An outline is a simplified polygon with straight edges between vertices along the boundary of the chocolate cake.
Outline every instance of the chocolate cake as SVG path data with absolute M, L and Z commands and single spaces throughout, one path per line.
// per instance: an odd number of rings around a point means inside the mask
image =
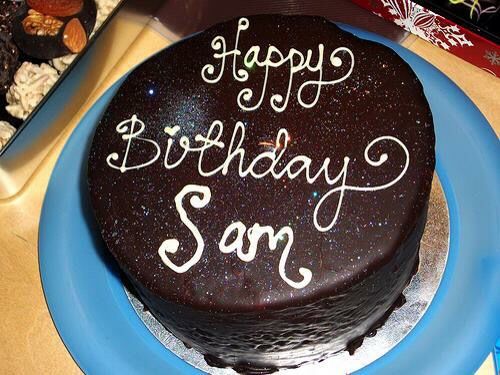
M 88 183 L 93 207 L 104 241 L 137 294 L 159 321 L 185 344 L 201 352 L 213 366 L 230 366 L 244 373 L 261 373 L 323 359 L 334 353 L 355 347 L 378 327 L 401 300 L 402 292 L 418 266 L 419 243 L 424 229 L 435 160 L 432 116 L 419 80 L 408 65 L 390 48 L 354 36 L 321 17 L 264 15 L 230 20 L 172 45 L 137 67 L 126 79 L 104 113 L 95 133 L 88 161 Z

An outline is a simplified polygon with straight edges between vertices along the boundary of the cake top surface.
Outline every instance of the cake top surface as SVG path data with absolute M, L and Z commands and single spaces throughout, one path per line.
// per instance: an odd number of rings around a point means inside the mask
M 418 79 L 407 64 L 390 48 L 354 37 L 321 17 L 264 15 L 230 20 L 172 45 L 137 67 L 126 79 L 111 102 L 97 127 L 89 155 L 88 177 L 91 200 L 105 243 L 123 269 L 153 292 L 171 301 L 211 310 L 230 311 L 275 308 L 307 302 L 319 296 L 341 292 L 383 266 L 412 231 L 427 202 L 434 166 L 434 136 L 431 113 Z

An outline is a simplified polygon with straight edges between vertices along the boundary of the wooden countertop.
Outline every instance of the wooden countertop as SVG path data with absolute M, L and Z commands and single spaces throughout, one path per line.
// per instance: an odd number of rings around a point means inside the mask
M 49 314 L 41 286 L 38 264 L 38 226 L 42 203 L 51 172 L 66 141 L 81 117 L 104 90 L 132 66 L 168 44 L 168 41 L 152 29 L 145 29 L 131 48 L 111 71 L 109 75 L 102 80 L 87 102 L 76 115 L 23 189 L 13 197 L 6 200 L 0 200 L 0 317 L 0 374 L 80 374 L 81 372 L 73 360 L 59 337 Z M 411 37 L 405 41 L 404 45 L 437 67 L 449 77 L 471 98 L 488 120 L 498 135 L 500 131 L 500 80 L 452 55 L 416 37 Z M 484 375 L 494 373 L 491 357 L 478 372 Z

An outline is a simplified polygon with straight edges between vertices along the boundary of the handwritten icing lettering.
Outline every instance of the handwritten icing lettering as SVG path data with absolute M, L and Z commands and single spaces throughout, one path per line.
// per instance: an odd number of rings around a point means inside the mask
M 260 94 L 256 100 L 252 89 L 248 87 L 242 89 L 237 96 L 237 103 L 240 108 L 247 111 L 254 111 L 262 105 L 268 88 L 268 80 L 271 69 L 288 65 L 289 69 L 287 89 L 286 93 L 273 93 L 270 98 L 270 105 L 277 112 L 282 112 L 287 108 L 291 94 L 292 87 L 295 75 L 304 70 L 318 74 L 318 79 L 305 81 L 300 85 L 297 94 L 297 101 L 303 108 L 312 108 L 318 102 L 323 86 L 334 85 L 346 80 L 352 73 L 354 66 L 354 55 L 348 47 L 338 47 L 329 54 L 329 62 L 332 67 L 339 68 L 347 62 L 348 70 L 340 76 L 332 79 L 324 78 L 325 52 L 325 46 L 320 43 L 317 47 L 317 64 L 312 63 L 314 51 L 310 48 L 304 53 L 292 47 L 285 55 L 276 46 L 270 45 L 265 53 L 265 58 L 262 59 L 260 46 L 251 46 L 243 57 L 243 63 L 246 68 L 256 66 L 264 69 L 264 77 L 260 90 Z M 201 71 L 202 80 L 210 84 L 216 84 L 222 79 L 226 65 L 226 59 L 232 57 L 232 73 L 235 80 L 242 83 L 248 81 L 249 75 L 248 70 L 238 67 L 238 57 L 242 57 L 242 52 L 239 48 L 241 32 L 249 28 L 249 21 L 245 18 L 241 18 L 238 23 L 234 48 L 227 51 L 227 43 L 223 36 L 216 36 L 212 41 L 211 46 L 214 51 L 213 57 L 217 62 L 210 64 L 206 64 Z M 303 96 L 304 90 L 309 87 L 316 88 L 313 100 L 308 102 Z
M 242 222 L 238 221 L 229 225 L 226 229 L 219 243 L 219 248 L 222 253 L 228 254 L 236 251 L 238 258 L 245 262 L 251 262 L 255 257 L 259 241 L 264 235 L 268 235 L 268 242 L 270 250 L 275 250 L 280 240 L 286 237 L 286 243 L 281 256 L 278 267 L 280 275 L 286 283 L 295 288 L 302 288 L 309 284 L 312 277 L 312 272 L 308 269 L 303 267 L 299 268 L 299 272 L 302 276 L 302 280 L 298 282 L 291 280 L 286 274 L 285 268 L 287 261 L 293 242 L 293 230 L 288 226 L 283 227 L 275 234 L 273 228 L 256 223 L 247 231 L 246 227 Z M 192 195 L 190 202 L 192 207 L 200 209 L 206 206 L 209 202 L 211 198 L 211 192 L 208 186 L 192 185 L 187 185 L 175 196 L 175 204 L 181 220 L 191 232 L 197 243 L 197 247 L 192 257 L 182 265 L 178 266 L 171 261 L 168 254 L 174 254 L 178 251 L 179 245 L 179 241 L 174 238 L 165 240 L 158 249 L 158 253 L 164 264 L 177 273 L 183 273 L 187 271 L 201 259 L 204 248 L 204 241 L 198 229 L 188 217 L 182 203 L 185 196 Z M 250 242 L 248 252 L 243 252 L 243 238 L 245 231 Z M 231 243 L 227 245 L 228 237 L 236 230 L 236 239 Z
M 204 249 L 204 242 L 202 236 L 197 228 L 188 217 L 182 203 L 184 197 L 189 194 L 193 194 L 190 200 L 190 204 L 195 208 L 203 208 L 208 204 L 211 198 L 211 192 L 209 188 L 205 186 L 193 185 L 187 185 L 176 195 L 175 200 L 176 209 L 179 214 L 181 220 L 192 233 L 197 243 L 197 248 L 192 258 L 181 266 L 174 265 L 168 257 L 167 253 L 174 254 L 178 251 L 179 243 L 177 239 L 166 239 L 160 246 L 158 252 L 164 264 L 177 273 L 183 273 L 188 270 L 200 260 Z
M 306 155 L 296 155 L 283 165 L 279 163 L 286 155 L 289 139 L 288 130 L 281 128 L 277 133 L 274 148 L 262 152 L 250 160 L 246 160 L 246 152 L 243 146 L 245 139 L 245 126 L 239 120 L 233 128 L 229 144 L 220 141 L 224 133 L 224 126 L 221 120 L 214 120 L 205 134 L 196 134 L 194 142 L 185 136 L 181 136 L 177 144 L 182 151 L 176 160 L 172 160 L 171 153 L 176 144 L 173 138 L 168 138 L 163 163 L 166 169 L 170 170 L 181 166 L 188 153 L 197 155 L 197 169 L 199 174 L 205 178 L 219 174 L 225 177 L 231 169 L 236 169 L 240 178 L 251 177 L 255 179 L 272 178 L 277 180 L 285 177 L 291 180 L 303 177 L 308 184 L 314 184 L 321 179 L 331 188 L 323 194 L 313 210 L 313 224 L 319 232 L 329 231 L 337 223 L 346 192 L 373 192 L 386 189 L 397 183 L 405 174 L 408 168 L 410 157 L 407 147 L 398 138 L 391 136 L 381 136 L 371 141 L 364 150 L 364 159 L 369 166 L 377 168 L 383 166 L 389 158 L 388 153 L 381 153 L 377 159 L 372 159 L 370 151 L 375 145 L 385 146 L 394 145 L 404 152 L 405 158 L 404 164 L 396 177 L 380 185 L 357 186 L 347 183 L 350 169 L 350 156 L 344 156 L 342 168 L 334 175 L 330 171 L 331 160 L 327 157 L 319 165 Z M 299 272 L 302 276 L 302 281 L 294 281 L 285 274 L 285 265 L 294 240 L 292 227 L 286 226 L 275 232 L 271 227 L 254 224 L 248 231 L 244 224 L 238 221 L 227 226 L 219 243 L 220 252 L 227 254 L 235 252 L 240 260 L 247 262 L 254 260 L 259 238 L 267 234 L 270 251 L 276 249 L 279 239 L 287 239 L 278 267 L 280 275 L 285 282 L 294 288 L 303 288 L 311 281 L 312 273 L 308 268 L 299 268 Z M 106 158 L 109 167 L 125 172 L 129 170 L 145 168 L 157 160 L 161 151 L 160 145 L 154 140 L 141 137 L 145 129 L 144 123 L 134 115 L 131 119 L 121 122 L 115 129 L 127 143 L 121 164 L 114 164 L 120 157 L 115 151 Z M 204 249 L 204 241 L 196 226 L 188 217 L 183 205 L 183 198 L 191 195 L 190 202 L 192 207 L 199 209 L 209 204 L 211 197 L 211 192 L 208 186 L 187 185 L 175 196 L 175 206 L 182 222 L 192 233 L 197 243 L 197 247 L 191 259 L 179 267 L 169 259 L 169 254 L 174 254 L 178 251 L 179 243 L 177 239 L 167 239 L 161 245 L 158 252 L 164 264 L 174 271 L 180 273 L 186 272 L 201 259 Z M 129 155 L 135 142 L 142 145 L 149 144 L 153 145 L 150 159 L 142 164 L 128 165 Z M 221 164 L 210 170 L 205 165 L 213 152 L 225 152 L 225 159 Z M 243 239 L 246 232 L 250 244 L 247 252 L 243 248 Z M 335 210 L 330 210 L 333 202 Z M 229 242 L 233 234 L 236 238 Z
M 286 262 L 288 258 L 294 239 L 293 231 L 291 227 L 285 226 L 282 228 L 275 234 L 273 229 L 268 226 L 261 226 L 257 223 L 248 231 L 248 237 L 250 241 L 250 248 L 249 250 L 253 255 L 256 251 L 258 242 L 261 236 L 267 233 L 269 240 L 269 247 L 271 250 L 275 250 L 279 240 L 285 237 L 288 239 L 279 261 L 279 273 L 282 279 L 289 285 L 296 289 L 301 289 L 308 285 L 312 278 L 312 272 L 307 268 L 301 266 L 298 270 L 302 277 L 301 282 L 296 282 L 287 277 L 285 270 Z
M 144 131 L 145 127 L 144 123 L 138 119 L 136 115 L 134 115 L 129 119 L 121 122 L 117 125 L 116 130 L 119 134 L 123 134 L 122 139 L 127 141 L 126 150 L 121 165 L 114 164 L 114 161 L 118 161 L 119 157 L 118 153 L 114 152 L 108 155 L 106 160 L 108 165 L 112 168 L 120 170 L 123 174 L 126 170 L 139 169 L 145 167 L 155 162 L 158 158 L 161 152 L 159 145 L 154 141 L 139 137 L 140 134 Z M 143 163 L 131 166 L 127 166 L 128 157 L 133 139 L 154 145 L 155 149 L 155 155 L 149 160 Z M 140 126 L 136 130 L 136 123 Z

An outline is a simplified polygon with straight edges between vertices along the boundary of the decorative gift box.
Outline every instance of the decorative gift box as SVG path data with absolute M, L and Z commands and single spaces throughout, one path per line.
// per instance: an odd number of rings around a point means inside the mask
M 379 16 L 391 21 L 423 39 L 479 67 L 496 76 L 500 76 L 500 47 L 498 43 L 500 36 L 499 32 L 500 16 L 500 2 L 495 0 L 419 0 L 415 1 L 407 0 L 351 0 L 360 6 L 368 9 Z

